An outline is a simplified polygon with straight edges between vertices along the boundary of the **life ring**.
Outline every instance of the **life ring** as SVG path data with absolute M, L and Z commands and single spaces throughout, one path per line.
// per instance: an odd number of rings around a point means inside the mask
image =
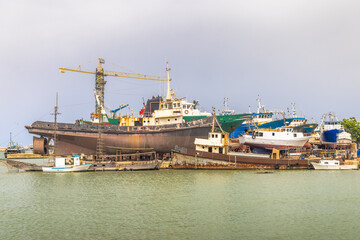
M 189 110 L 185 110 L 184 113 L 187 114 L 189 113 Z

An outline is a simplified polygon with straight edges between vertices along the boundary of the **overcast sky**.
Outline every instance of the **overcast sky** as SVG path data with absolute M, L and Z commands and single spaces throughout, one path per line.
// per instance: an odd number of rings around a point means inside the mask
M 255 111 L 257 94 L 261 96 L 263 103 L 268 109 L 286 110 L 294 101 L 298 112 L 308 118 L 319 121 L 323 113 L 335 111 L 340 119 L 354 116 L 359 118 L 360 36 L 360 1 L 308 0 L 255 0 L 213 1 L 209 0 L 193 1 L 152 0 L 76 1 L 22 1 L 0 1 L 0 46 L 1 90 L 0 147 L 9 142 L 9 133 L 13 132 L 14 140 L 24 144 L 32 144 L 32 135 L 28 134 L 24 126 L 39 120 L 51 121 L 56 92 L 59 92 L 60 122 L 72 122 L 81 118 L 88 119 L 94 108 L 94 75 L 70 72 L 60 74 L 57 67 L 75 67 L 79 65 L 90 70 L 95 70 L 97 58 L 105 58 L 105 70 L 128 72 L 165 76 L 165 61 L 170 61 L 172 85 L 179 97 L 199 100 L 202 109 L 210 112 L 212 106 L 222 109 L 224 96 L 229 98 L 229 106 L 239 112 L 247 112 L 249 104 Z M 124 103 L 129 103 L 137 114 L 140 109 L 143 99 L 163 93 L 164 86 L 157 82 L 108 77 L 105 93 L 105 104 L 113 109 Z

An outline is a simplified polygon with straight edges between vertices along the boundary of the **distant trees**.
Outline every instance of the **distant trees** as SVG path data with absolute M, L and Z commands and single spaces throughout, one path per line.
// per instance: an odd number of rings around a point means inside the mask
M 344 127 L 344 130 L 349 133 L 351 134 L 353 140 L 355 140 L 358 145 L 360 142 L 360 124 L 356 119 L 355 117 L 351 117 L 348 119 L 343 119 L 341 123 Z

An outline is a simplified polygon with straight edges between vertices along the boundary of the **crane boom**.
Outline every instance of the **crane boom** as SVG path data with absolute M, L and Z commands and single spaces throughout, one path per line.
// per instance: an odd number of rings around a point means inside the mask
M 112 71 L 104 71 L 104 76 L 121 77 L 128 78 L 141 79 L 145 80 L 162 81 L 168 81 L 168 79 L 167 77 L 163 77 L 148 75 L 139 74 L 135 73 L 128 73 Z M 60 67 L 59 69 L 60 73 L 64 73 L 67 71 L 77 72 L 91 74 L 96 74 L 96 72 L 87 71 L 76 69 Z
M 104 76 L 122 77 L 127 78 L 141 79 L 145 80 L 162 81 L 168 81 L 168 79 L 167 77 L 163 77 L 147 75 L 132 73 L 127 73 L 111 71 L 104 71 Z
M 96 75 L 95 80 L 95 96 L 97 96 L 95 103 L 95 111 L 97 116 L 101 116 L 102 112 L 101 110 L 104 105 L 104 90 L 106 82 L 104 78 L 106 76 L 118 77 L 138 79 L 158 81 L 166 81 L 168 86 L 167 93 L 167 99 L 171 97 L 170 80 L 171 81 L 169 74 L 170 68 L 168 68 L 168 63 L 166 69 L 167 73 L 167 77 L 154 76 L 150 75 L 146 75 L 134 73 L 128 73 L 112 71 L 104 71 L 102 66 L 105 62 L 103 58 L 99 58 L 98 67 L 97 65 L 96 71 L 89 71 L 81 70 L 80 65 L 78 69 L 72 68 L 68 68 L 60 67 L 59 69 L 60 73 L 64 73 L 67 71 L 77 72 L 81 73 L 92 74 Z
M 92 74 L 96 74 L 96 72 L 86 71 L 77 69 L 67 68 L 60 67 L 59 70 L 60 73 L 65 73 L 66 71 L 70 71 L 83 73 Z

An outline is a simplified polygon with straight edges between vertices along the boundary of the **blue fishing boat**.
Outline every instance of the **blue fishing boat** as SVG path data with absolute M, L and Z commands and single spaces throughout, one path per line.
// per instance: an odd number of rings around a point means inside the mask
M 351 135 L 348 133 L 344 131 L 344 127 L 342 126 L 340 121 L 337 118 L 336 114 L 332 112 L 323 115 L 322 120 L 320 127 L 320 140 L 322 144 L 335 144 L 339 142 L 340 141 L 344 142 L 345 141 L 350 141 L 351 143 Z
M 232 133 L 231 132 L 230 138 L 237 138 L 242 135 L 246 133 L 247 131 L 251 131 L 255 129 L 274 129 L 286 126 L 294 127 L 302 125 L 306 123 L 306 118 L 296 116 L 295 110 L 295 106 L 296 105 L 292 104 L 292 114 L 289 118 L 285 118 L 285 113 L 282 111 L 272 111 L 266 110 L 264 105 L 261 104 L 261 100 L 258 95 L 257 101 L 258 103 L 257 112 L 252 114 L 247 121 L 246 121 L 241 125 Z M 274 119 L 273 118 L 280 114 L 282 117 Z M 303 130 L 299 128 L 296 130 L 300 131 Z
M 296 114 L 295 105 L 296 104 L 292 103 L 292 111 L 286 119 L 283 111 L 267 111 L 260 101 L 260 96 L 257 100 L 258 102 L 258 107 L 257 112 L 252 114 L 249 120 L 245 122 L 236 129 L 230 136 L 232 138 L 237 138 L 244 134 L 248 131 L 252 131 L 255 129 L 275 129 L 283 127 L 293 127 L 295 132 L 301 132 L 307 134 L 313 133 L 318 124 L 314 123 L 308 123 L 305 117 L 300 117 Z M 278 118 L 273 121 L 275 114 L 280 114 L 282 118 Z

